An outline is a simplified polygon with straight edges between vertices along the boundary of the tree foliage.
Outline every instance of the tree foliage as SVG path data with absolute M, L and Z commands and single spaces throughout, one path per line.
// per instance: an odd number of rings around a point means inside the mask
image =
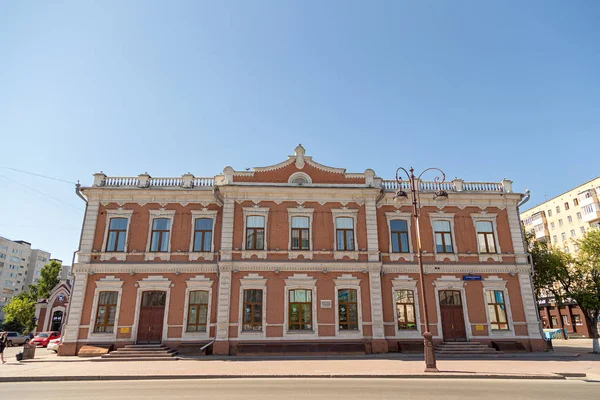
M 58 284 L 60 280 L 59 275 L 62 267 L 61 263 L 55 260 L 51 260 L 48 264 L 44 265 L 40 272 L 40 280 L 38 284 L 38 296 L 43 298 L 47 298 L 56 285 Z

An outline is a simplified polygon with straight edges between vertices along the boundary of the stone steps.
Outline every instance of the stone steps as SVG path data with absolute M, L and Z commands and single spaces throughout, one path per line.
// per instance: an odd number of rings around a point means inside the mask
M 164 345 L 127 345 L 125 347 L 101 356 L 100 361 L 152 361 L 156 360 L 165 361 L 174 361 L 178 360 L 176 351 L 171 349 Z
M 436 354 L 443 355 L 465 355 L 488 354 L 502 354 L 493 348 L 492 348 L 478 342 L 443 342 L 435 347 Z

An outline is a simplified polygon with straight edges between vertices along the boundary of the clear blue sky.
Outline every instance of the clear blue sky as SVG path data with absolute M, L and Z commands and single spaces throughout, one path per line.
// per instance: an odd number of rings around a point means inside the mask
M 16 2 L 0 0 L 0 165 L 90 184 L 96 171 L 118 176 L 136 175 L 147 170 L 153 176 L 178 176 L 189 171 L 198 176 L 215 175 L 228 164 L 237 169 L 281 162 L 300 142 L 317 161 L 358 173 L 372 167 L 380 177 L 391 179 L 397 166 L 440 166 L 450 178 L 491 181 L 512 178 L 519 191 L 527 186 L 533 191 L 530 206 L 600 174 L 600 2 L 596 1 L 357 1 L 82 1 Z M 78 243 L 83 204 L 74 194 L 73 186 L 0 168 L 0 234 L 13 239 L 24 239 L 68 262 Z M 18 185 L 8 178 L 56 197 L 59 201 Z

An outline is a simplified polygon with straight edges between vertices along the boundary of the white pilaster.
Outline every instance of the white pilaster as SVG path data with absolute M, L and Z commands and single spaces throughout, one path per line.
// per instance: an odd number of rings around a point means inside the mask
M 87 283 L 87 273 L 75 273 L 74 278 L 74 282 L 69 301 L 69 310 L 67 318 L 67 322 L 64 328 L 62 343 L 72 343 L 77 342 L 79 333 L 79 327 L 81 323 L 81 318 L 84 300 L 85 290 Z
M 375 199 L 368 199 L 365 203 L 366 224 L 368 257 L 368 261 L 373 262 L 379 261 L 379 247 L 378 242 L 377 221 L 377 217 L 376 204 Z
M 227 198 L 224 200 L 223 211 L 222 231 L 221 244 L 221 260 L 226 261 L 230 261 L 232 258 L 231 252 L 233 249 L 233 239 L 234 217 L 234 207 L 235 203 L 233 198 Z
M 542 339 L 538 317 L 538 310 L 535 298 L 531 279 L 529 273 L 519 272 L 518 275 L 525 316 L 528 330 L 528 334 L 531 338 Z
M 229 316 L 231 292 L 231 285 L 232 271 L 221 271 L 219 277 L 219 287 L 217 311 L 216 340 L 228 340 L 229 324 Z
M 381 281 L 379 269 L 375 270 L 370 267 L 369 275 L 369 279 L 371 302 L 372 328 L 373 339 L 384 339 L 385 337 L 382 306 L 382 296 Z
M 100 204 L 98 200 L 94 200 L 90 199 L 88 202 L 86 215 L 84 217 L 84 224 L 82 229 L 82 233 L 80 251 L 82 253 L 91 253 L 93 248 L 93 244 L 97 222 L 99 207 Z M 81 261 L 89 261 L 87 260 L 78 260 Z
M 524 242 L 522 234 L 521 222 L 520 222 L 516 205 L 512 204 L 507 207 L 508 220 L 510 232 L 517 263 L 527 263 L 527 258 L 525 253 Z

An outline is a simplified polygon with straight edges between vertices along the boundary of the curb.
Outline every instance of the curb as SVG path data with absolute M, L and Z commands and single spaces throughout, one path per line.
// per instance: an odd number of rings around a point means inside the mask
M 384 379 L 507 379 L 530 380 L 566 380 L 565 376 L 557 374 L 543 375 L 515 375 L 493 374 L 479 374 L 475 375 L 459 374 L 446 374 L 442 375 L 430 374 L 386 375 L 270 375 L 243 375 L 149 375 L 135 376 L 131 375 L 81 376 L 39 376 L 31 377 L 27 376 L 15 377 L 0 377 L 0 383 L 35 382 L 83 381 L 118 381 L 141 380 L 189 380 L 200 379 L 204 380 L 211 379 L 302 379 L 367 379 L 371 378 Z

